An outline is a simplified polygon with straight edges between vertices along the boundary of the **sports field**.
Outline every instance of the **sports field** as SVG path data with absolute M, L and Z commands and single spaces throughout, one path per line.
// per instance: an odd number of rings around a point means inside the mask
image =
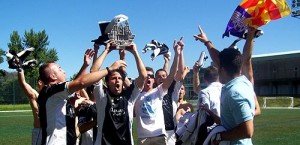
M 300 109 L 262 109 L 262 115 L 255 119 L 255 131 L 253 139 L 253 143 L 256 145 L 300 145 Z M 33 121 L 31 111 L 25 112 L 0 112 L 0 145 L 29 145 L 31 141 L 31 132 Z M 136 136 L 136 133 L 133 134 Z

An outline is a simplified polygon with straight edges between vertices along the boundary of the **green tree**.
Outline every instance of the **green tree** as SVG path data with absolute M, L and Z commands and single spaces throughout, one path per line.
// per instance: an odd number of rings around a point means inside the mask
M 0 64 L 4 61 L 3 56 L 5 56 L 5 52 L 0 48 Z M 0 69 L 0 77 L 5 76 L 6 71 L 2 69 Z
M 17 31 L 13 31 L 11 35 L 10 36 L 10 43 L 8 43 L 8 47 L 10 50 L 14 50 L 15 52 L 19 52 L 26 48 L 30 47 L 34 47 L 35 48 L 34 52 L 29 55 L 26 60 L 36 59 L 38 62 L 37 66 L 31 69 L 26 70 L 24 75 L 28 78 L 33 78 L 37 79 L 38 75 L 38 66 L 39 66 L 43 63 L 51 61 L 56 61 L 58 60 L 57 51 L 53 48 L 48 48 L 49 43 L 48 39 L 48 35 L 47 35 L 45 30 L 37 32 L 35 32 L 32 28 L 29 32 L 25 31 L 24 36 L 21 38 Z
M 0 65 L 4 60 L 2 56 L 6 55 L 5 54 L 5 53 L 0 47 Z

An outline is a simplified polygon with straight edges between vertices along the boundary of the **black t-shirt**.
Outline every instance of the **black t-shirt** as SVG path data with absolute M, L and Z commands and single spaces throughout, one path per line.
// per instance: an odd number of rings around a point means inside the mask
M 78 112 L 78 126 L 80 126 L 90 122 L 90 121 L 98 119 L 97 118 L 96 105 L 95 103 L 93 104 L 87 104 L 81 105 L 81 106 Z M 97 135 L 97 126 L 94 126 L 93 129 L 93 143 L 96 139 Z M 81 145 L 81 140 L 80 143 Z
M 66 108 L 66 120 L 67 124 L 66 122 L 67 132 L 67 145 L 75 145 L 76 143 L 76 139 L 77 137 L 76 138 L 75 124 L 76 126 L 75 122 L 76 116 L 74 108 L 72 105 L 70 101 L 70 98 L 67 99 Z
M 168 92 L 163 98 L 162 106 L 163 110 L 165 126 L 165 128 L 167 131 L 170 130 L 174 130 L 175 128 L 173 116 L 173 108 L 172 101 L 173 103 L 172 97 L 172 93 L 173 93 L 176 82 L 177 81 L 173 81 L 171 85 L 168 90 Z
M 105 145 L 131 145 L 131 138 L 129 124 L 128 106 L 128 101 L 130 97 L 134 87 L 133 83 L 130 87 L 123 91 L 123 93 L 119 96 L 114 96 L 109 93 L 105 93 L 107 98 L 107 104 L 105 110 L 105 115 L 106 113 L 104 120 L 103 129 L 102 144 Z M 106 92 L 108 92 L 107 89 Z

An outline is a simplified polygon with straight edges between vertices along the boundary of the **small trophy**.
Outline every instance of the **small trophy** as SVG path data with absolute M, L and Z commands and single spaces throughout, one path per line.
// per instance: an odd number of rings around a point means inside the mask
M 203 51 L 202 51 L 197 62 L 196 60 L 197 65 L 198 63 L 199 69 L 200 69 L 204 67 L 205 62 L 208 57 L 207 55 L 206 57 L 206 53 Z
M 109 22 L 105 21 L 99 22 L 99 27 L 102 35 L 97 38 L 99 39 L 95 39 L 91 41 L 93 42 L 100 45 L 104 45 L 108 42 L 110 41 L 114 41 L 116 45 L 116 49 L 123 49 L 130 44 L 133 40 L 135 36 L 136 35 L 132 34 L 130 29 L 128 21 L 128 17 L 122 14 L 116 16 Z
M 108 32 L 108 36 L 109 40 L 114 41 L 116 45 L 116 49 L 123 49 L 130 44 L 133 40 L 135 36 L 131 31 L 129 25 L 128 20 L 125 20 L 124 23 L 126 24 L 122 24 L 122 22 L 116 21 L 114 21 L 113 27 L 109 33 Z

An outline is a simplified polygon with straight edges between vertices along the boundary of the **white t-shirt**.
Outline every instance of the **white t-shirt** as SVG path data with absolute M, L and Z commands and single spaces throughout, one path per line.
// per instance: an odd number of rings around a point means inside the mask
M 41 125 L 43 133 L 42 142 L 48 145 L 53 145 L 58 144 L 62 145 L 71 144 L 76 142 L 75 125 L 75 113 L 73 109 L 72 105 L 69 104 L 67 100 L 71 95 L 68 90 L 68 82 L 60 83 L 44 87 L 40 93 L 38 98 L 39 110 L 39 116 L 41 121 Z
M 207 105 L 208 108 L 217 115 L 220 116 L 220 99 L 222 87 L 222 84 L 218 82 L 214 82 L 210 84 L 209 83 L 208 87 L 200 91 L 198 98 L 197 109 L 199 109 L 199 105 L 201 104 L 203 105 Z
M 135 104 L 135 109 L 137 124 L 138 138 L 143 138 L 159 136 L 159 135 L 166 134 L 165 128 L 163 111 L 162 106 L 162 102 L 163 96 L 167 94 L 167 90 L 163 90 L 161 85 L 159 85 L 159 86 L 155 88 L 148 92 L 141 92 Z

